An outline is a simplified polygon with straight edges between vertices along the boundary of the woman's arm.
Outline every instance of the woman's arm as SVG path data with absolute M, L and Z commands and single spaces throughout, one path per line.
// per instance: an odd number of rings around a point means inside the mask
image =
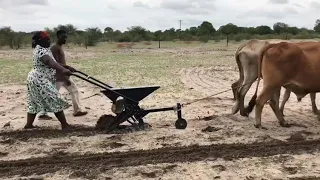
M 48 55 L 43 55 L 40 59 L 43 63 L 49 66 L 54 69 L 56 69 L 56 70 L 61 72 L 67 75 L 70 75 L 71 74 L 70 70 L 69 70 L 66 68 L 65 68 L 58 63 L 52 60 L 50 56 Z
M 67 69 L 68 69 L 72 72 L 75 72 L 76 70 L 76 69 L 68 65 L 59 64 L 62 66 Z

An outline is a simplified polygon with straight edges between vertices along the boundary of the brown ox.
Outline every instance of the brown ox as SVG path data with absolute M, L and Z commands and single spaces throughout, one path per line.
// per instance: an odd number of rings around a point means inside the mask
M 279 103 L 280 91 L 282 86 L 300 96 L 304 96 L 310 93 L 315 93 L 320 91 L 320 83 L 319 79 L 320 75 L 320 43 L 316 42 L 304 42 L 298 43 L 304 47 L 302 49 L 299 45 L 292 43 L 282 42 L 280 43 L 270 44 L 264 47 L 261 52 L 258 63 L 258 75 L 259 75 L 255 93 L 249 104 L 248 109 L 250 113 L 253 109 L 254 105 L 256 106 L 255 115 L 255 128 L 263 128 L 261 124 L 261 115 L 264 104 L 269 100 L 269 104 L 274 112 L 281 126 L 288 127 L 288 123 L 284 119 L 279 107 Z M 257 92 L 261 76 L 263 79 L 263 89 L 257 99 Z
M 235 58 L 239 69 L 239 80 L 231 85 L 235 101 L 236 101 L 232 109 L 232 114 L 237 113 L 240 109 L 240 115 L 244 116 L 248 116 L 248 110 L 244 106 L 244 98 L 246 94 L 254 82 L 258 77 L 258 71 L 257 73 L 259 55 L 263 48 L 271 43 L 281 42 L 283 41 L 277 41 L 255 40 L 251 40 L 245 44 L 241 45 L 237 50 L 235 54 Z M 284 107 L 290 96 L 291 91 L 286 88 L 280 108 L 281 113 L 283 114 Z M 315 97 L 316 97 L 315 93 L 310 93 L 310 96 L 312 105 L 312 109 L 315 114 L 318 114 L 318 110 L 315 101 Z M 294 43 L 304 49 L 305 43 Z M 300 101 L 304 96 L 299 95 L 295 94 L 297 95 L 297 100 Z

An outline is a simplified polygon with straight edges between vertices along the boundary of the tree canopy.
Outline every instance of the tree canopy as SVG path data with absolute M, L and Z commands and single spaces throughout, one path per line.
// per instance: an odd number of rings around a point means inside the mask
M 313 29 L 301 28 L 291 26 L 283 22 L 277 22 L 271 27 L 266 25 L 262 25 L 255 27 L 244 27 L 238 26 L 232 23 L 229 23 L 216 28 L 208 21 L 203 21 L 198 27 L 190 27 L 184 30 L 172 28 L 167 29 L 163 31 L 159 30 L 152 32 L 140 26 L 132 26 L 127 28 L 127 30 L 122 32 L 111 27 L 106 27 L 102 30 L 97 27 L 89 27 L 84 30 L 80 30 L 71 24 L 59 25 L 51 29 L 49 28 L 44 28 L 51 36 L 52 41 L 56 41 L 56 34 L 57 30 L 62 29 L 68 33 L 68 43 L 72 43 L 81 46 L 94 46 L 99 42 L 105 41 L 124 42 L 155 41 L 161 40 L 164 41 L 173 41 L 177 40 L 188 41 L 199 41 L 206 42 L 209 40 L 214 40 L 218 41 L 226 38 L 237 41 L 248 39 L 267 39 L 271 38 L 284 39 L 310 39 L 319 37 L 320 31 L 320 19 L 317 19 Z M 8 46 L 13 49 L 18 49 L 23 46 L 30 46 L 31 42 L 31 37 L 34 32 L 14 32 L 11 27 L 4 26 L 0 28 L 0 46 Z

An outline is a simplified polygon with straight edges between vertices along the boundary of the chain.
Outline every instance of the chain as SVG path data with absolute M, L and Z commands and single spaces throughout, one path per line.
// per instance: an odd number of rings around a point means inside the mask
M 229 88 L 229 89 L 213 94 L 209 96 L 207 96 L 203 98 L 197 99 L 189 102 L 183 103 L 181 104 L 181 108 L 180 108 L 174 107 L 173 108 L 174 112 L 181 111 L 182 106 L 183 107 L 184 107 L 197 102 L 200 101 L 207 99 L 211 97 L 216 96 L 218 95 L 232 90 L 232 88 Z M 253 81 L 245 84 L 243 85 L 239 85 L 234 88 L 239 88 L 245 86 L 245 85 L 255 83 L 253 82 L 257 81 L 257 79 Z

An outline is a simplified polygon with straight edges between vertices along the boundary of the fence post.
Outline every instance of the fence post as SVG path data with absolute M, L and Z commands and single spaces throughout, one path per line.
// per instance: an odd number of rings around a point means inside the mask
M 226 39 L 227 43 L 227 48 L 228 46 L 229 40 L 228 36 L 229 37 L 227 34 L 227 41 Z

